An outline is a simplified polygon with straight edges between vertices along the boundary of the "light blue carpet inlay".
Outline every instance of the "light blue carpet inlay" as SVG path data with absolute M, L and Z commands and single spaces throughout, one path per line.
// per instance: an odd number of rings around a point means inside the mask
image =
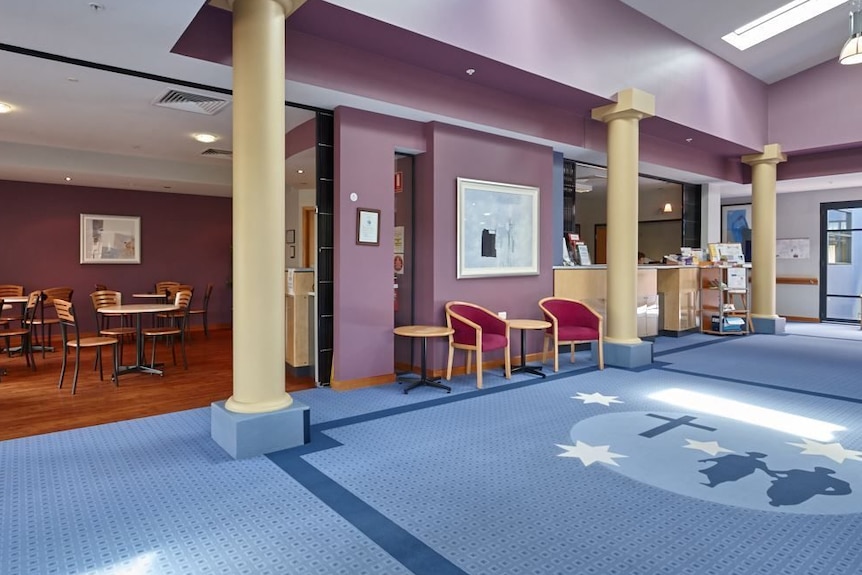
M 209 438 L 209 409 L 204 409 L 0 443 L 0 574 L 361 574 L 368 573 L 704 575 L 849 575 L 862 573 L 862 421 L 858 340 L 800 335 L 721 338 L 698 335 L 655 340 L 656 364 L 644 370 L 596 369 L 587 352 L 579 354 L 579 363 L 543 380 L 525 374 L 507 380 L 488 370 L 485 390 L 476 391 L 474 375 L 454 379 L 452 394 L 421 387 L 404 396 L 398 384 L 348 392 L 314 389 L 293 394 L 311 407 L 313 440 L 309 445 L 249 460 L 233 461 Z M 652 394 L 671 388 L 711 395 L 845 427 L 828 440 L 809 444 L 798 435 L 666 403 Z

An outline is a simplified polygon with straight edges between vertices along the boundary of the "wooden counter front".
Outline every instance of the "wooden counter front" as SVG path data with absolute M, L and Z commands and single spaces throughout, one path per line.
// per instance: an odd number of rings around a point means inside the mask
M 699 309 L 700 271 L 697 267 L 670 267 L 665 269 L 657 268 L 658 292 L 661 296 L 661 330 L 675 333 L 698 330 L 700 325 Z
M 604 317 L 606 326 L 607 266 L 554 267 L 554 295 L 582 301 L 594 309 Z M 657 268 L 652 266 L 640 266 L 637 271 L 637 337 L 650 337 L 658 334 L 658 316 L 659 312 L 657 284 Z

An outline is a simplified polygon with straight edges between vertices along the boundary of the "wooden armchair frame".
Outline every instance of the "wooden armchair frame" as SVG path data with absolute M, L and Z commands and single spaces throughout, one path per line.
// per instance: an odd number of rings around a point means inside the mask
M 449 337 L 449 350 L 446 379 L 451 379 L 455 349 L 462 349 L 467 352 L 465 368 L 467 375 L 471 370 L 472 352 L 476 352 L 477 388 L 482 390 L 483 384 L 482 374 L 484 367 L 483 352 L 503 349 L 505 375 L 507 379 L 511 378 L 510 339 L 510 330 L 508 322 L 500 318 L 493 312 L 476 304 L 459 301 L 450 301 L 445 306 L 447 325 L 455 331 Z M 481 323 L 473 320 L 481 318 Z M 474 318 L 466 317 L 465 312 Z

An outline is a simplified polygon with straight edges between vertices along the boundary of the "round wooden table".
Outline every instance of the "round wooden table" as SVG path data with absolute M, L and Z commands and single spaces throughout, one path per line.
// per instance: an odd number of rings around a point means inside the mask
M 427 371 L 426 363 L 427 351 L 427 338 L 432 337 L 444 337 L 454 333 L 454 329 L 444 326 L 422 325 L 408 325 L 396 327 L 393 331 L 395 335 L 413 338 L 421 338 L 421 371 L 420 378 L 404 389 L 405 394 L 416 387 L 423 385 L 444 389 L 449 393 L 451 389 L 450 387 L 441 383 L 439 378 L 427 378 Z
M 541 376 L 543 378 L 546 376 L 541 365 L 533 366 L 527 364 L 526 359 L 526 334 L 527 330 L 544 330 L 551 327 L 551 323 L 545 320 L 523 319 L 509 319 L 508 321 L 510 328 L 521 330 L 521 335 L 520 340 L 521 346 L 520 365 L 512 369 L 511 373 L 516 373 L 523 372 Z
M 141 315 L 162 312 L 174 311 L 180 308 L 176 304 L 152 303 L 150 304 L 126 304 L 107 306 L 97 309 L 98 313 L 109 315 L 115 315 L 134 314 L 136 317 L 135 325 L 136 333 L 136 360 L 134 365 L 120 366 L 119 375 L 131 372 L 142 372 L 163 376 L 163 371 L 154 367 L 146 365 L 144 357 L 144 344 L 142 336 Z

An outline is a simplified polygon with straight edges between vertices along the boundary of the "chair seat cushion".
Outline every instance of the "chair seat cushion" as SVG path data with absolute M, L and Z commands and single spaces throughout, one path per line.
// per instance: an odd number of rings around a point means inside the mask
M 558 339 L 561 341 L 582 341 L 597 340 L 599 336 L 598 330 L 587 327 L 579 326 L 558 326 Z
M 507 344 L 507 339 L 504 335 L 494 334 L 487 334 L 483 332 L 482 341 L 482 347 L 483 351 L 487 351 L 505 348 Z

